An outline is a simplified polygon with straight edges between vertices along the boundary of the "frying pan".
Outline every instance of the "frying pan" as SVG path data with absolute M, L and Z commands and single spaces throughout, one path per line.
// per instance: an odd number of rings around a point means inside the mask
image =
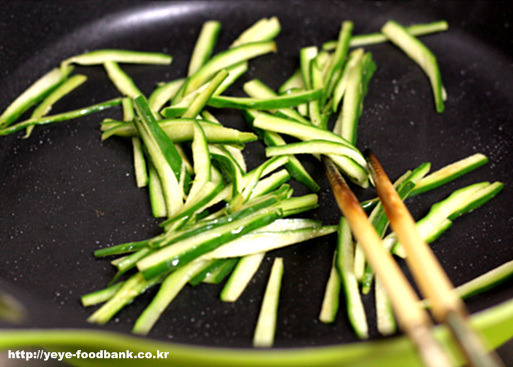
M 421 70 L 390 44 L 369 46 L 378 67 L 371 82 L 359 128 L 358 147 L 372 147 L 392 179 L 428 160 L 434 169 L 479 151 L 490 157 L 490 164 L 445 186 L 407 203 L 416 218 L 422 217 L 433 203 L 442 199 L 453 190 L 478 181 L 502 181 L 506 185 L 500 196 L 476 211 L 458 219 L 451 228 L 432 247 L 454 284 L 461 284 L 513 258 L 513 195 L 511 170 L 513 166 L 513 41 L 510 36 L 513 25 L 513 7 L 507 2 L 466 2 L 218 1 L 159 2 L 115 1 L 110 2 L 88 1 L 0 1 L 0 105 L 2 109 L 36 79 L 68 56 L 99 48 L 117 48 L 165 52 L 175 57 L 171 66 L 124 66 L 144 93 L 152 92 L 156 82 L 183 77 L 201 24 L 210 18 L 222 21 L 222 31 L 216 50 L 224 50 L 239 33 L 262 17 L 279 16 L 283 30 L 277 39 L 278 53 L 253 60 L 249 71 L 227 94 L 240 95 L 241 83 L 257 77 L 275 89 L 298 67 L 298 49 L 336 38 L 342 20 L 354 20 L 356 33 L 376 32 L 390 18 L 407 25 L 445 19 L 451 24 L 448 32 L 421 38 L 438 57 L 448 95 L 445 114 L 435 113 L 429 84 Z M 120 111 L 110 111 L 34 130 L 29 140 L 17 134 L 0 139 L 0 288 L 18 299 L 25 307 L 28 317 L 21 325 L 2 324 L 3 328 L 66 329 L 116 332 L 123 339 L 156 290 L 147 291 L 106 326 L 98 327 L 84 322 L 92 311 L 79 305 L 79 296 L 105 286 L 115 273 L 107 259 L 95 259 L 91 253 L 101 247 L 150 237 L 159 233 L 158 221 L 152 218 L 146 191 L 135 188 L 129 142 L 115 138 L 101 142 L 98 124 L 105 117 L 119 116 Z M 221 286 L 204 285 L 186 288 L 166 311 L 147 338 L 142 340 L 176 347 L 192 345 L 203 347 L 230 348 L 230 353 L 248 353 L 263 291 L 273 257 L 284 256 L 285 267 L 275 346 L 294 355 L 302 350 L 358 342 L 343 311 L 333 325 L 323 325 L 317 318 L 329 270 L 335 237 L 330 236 L 270 253 L 241 299 L 236 304 L 224 304 L 217 299 Z M 87 74 L 88 83 L 57 104 L 52 112 L 58 113 L 112 98 L 118 94 L 100 68 L 76 68 L 76 72 Z M 313 159 L 307 157 L 301 159 L 322 186 L 319 209 L 308 215 L 332 225 L 338 221 L 338 213 L 322 171 Z M 513 297 L 513 280 L 467 301 L 470 312 L 477 312 Z M 232 111 L 214 110 L 225 125 L 248 130 L 240 114 Z M 245 152 L 250 168 L 264 159 L 262 143 L 249 143 Z M 498 350 L 506 362 L 513 365 L 513 342 Z M 371 296 L 365 299 L 370 325 L 375 323 Z M 361 199 L 369 198 L 373 193 L 356 190 Z M 381 339 L 372 326 L 371 339 Z M 305 192 L 301 186 L 295 185 L 298 194 Z

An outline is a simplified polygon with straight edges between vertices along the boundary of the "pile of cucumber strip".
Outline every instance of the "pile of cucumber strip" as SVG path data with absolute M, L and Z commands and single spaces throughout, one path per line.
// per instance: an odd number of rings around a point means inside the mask
M 443 21 L 405 27 L 393 21 L 386 22 L 380 33 L 353 36 L 353 22 L 342 22 L 338 39 L 321 45 L 301 48 L 299 56 L 299 68 L 276 92 L 256 78 L 244 84 L 243 90 L 249 97 L 232 97 L 221 94 L 248 70 L 248 62 L 253 58 L 277 51 L 274 39 L 281 31 L 277 17 L 260 20 L 243 32 L 227 50 L 212 55 L 221 27 L 217 20 L 204 23 L 191 57 L 186 77 L 161 84 L 146 98 L 121 67 L 122 63 L 170 65 L 172 57 L 160 53 L 119 50 L 98 50 L 68 58 L 33 84 L 10 105 L 0 117 L 0 136 L 24 130 L 28 138 L 35 126 L 69 120 L 116 106 L 122 106 L 123 119 L 105 119 L 101 124 L 102 140 L 115 136 L 131 139 L 137 187 L 147 187 L 153 215 L 162 219 L 162 233 L 154 238 L 107 247 L 94 251 L 97 257 L 116 256 L 111 262 L 118 272 L 106 288 L 81 297 L 84 307 L 102 304 L 88 320 L 102 325 L 151 286 L 160 285 L 157 294 L 133 325 L 133 333 L 147 334 L 170 303 L 185 286 L 226 281 L 220 295 L 222 302 L 235 302 L 244 291 L 269 251 L 337 232 L 338 240 L 319 318 L 324 323 L 334 323 L 338 311 L 341 291 L 345 293 L 346 309 L 352 326 L 359 338 L 368 338 L 369 329 L 361 295 L 369 292 L 374 281 L 378 331 L 386 336 L 397 331 L 394 317 L 384 289 L 367 263 L 359 244 L 354 242 L 349 227 L 343 217 L 337 225 L 324 225 L 318 221 L 293 216 L 316 208 L 319 186 L 297 158 L 296 154 L 328 155 L 349 180 L 365 189 L 370 184 L 365 160 L 356 146 L 357 126 L 368 86 L 376 67 L 371 54 L 360 47 L 390 41 L 423 68 L 430 81 L 437 112 L 443 113 L 445 94 L 435 55 L 415 37 L 447 30 L 447 23 Z M 428 214 L 417 223 L 425 241 L 432 242 L 451 226 L 454 219 L 484 204 L 502 190 L 503 183 L 480 182 L 457 190 L 441 202 L 434 204 Z M 86 81 L 85 75 L 73 74 L 73 65 L 102 66 L 122 97 L 60 114 L 48 115 L 53 105 Z M 485 164 L 489 159 L 477 153 L 429 174 L 430 164 L 426 162 L 397 178 L 395 185 L 400 196 L 405 199 L 439 187 Z M 273 346 L 280 289 L 284 268 L 283 259 L 275 257 L 254 334 L 253 344 L 260 347 Z M 398 257 L 406 256 L 394 233 L 387 234 L 388 221 L 379 200 L 361 202 L 386 246 Z M 463 298 L 489 288 L 513 274 L 513 262 L 509 262 L 457 288 Z M 254 133 L 225 127 L 206 107 L 239 109 Z M 258 139 L 265 143 L 268 160 L 248 172 L 243 153 L 244 145 Z M 313 193 L 302 196 L 293 196 L 290 179 L 301 183 Z M 333 129 L 328 129 L 333 114 L 337 116 Z M 18 120 L 32 108 L 29 119 Z

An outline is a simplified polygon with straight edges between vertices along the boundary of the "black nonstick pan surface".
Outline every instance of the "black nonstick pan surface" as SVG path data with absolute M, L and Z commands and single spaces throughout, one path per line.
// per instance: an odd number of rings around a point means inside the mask
M 367 47 L 378 65 L 364 103 L 357 144 L 361 149 L 372 148 L 392 178 L 428 160 L 434 169 L 477 152 L 485 153 L 491 161 L 476 171 L 407 203 L 417 219 L 426 214 L 430 204 L 443 199 L 453 190 L 478 181 L 504 181 L 504 192 L 483 207 L 455 221 L 454 226 L 433 244 L 433 249 L 456 286 L 513 259 L 513 109 L 513 40 L 513 8 L 508 2 L 450 1 L 373 2 L 315 1 L 191 1 L 187 2 L 87 1 L 0 1 L 0 109 L 4 108 L 36 79 L 69 56 L 100 48 L 119 48 L 169 53 L 174 59 L 171 66 L 124 66 L 144 93 L 150 93 L 158 82 L 184 77 L 194 43 L 204 20 L 219 19 L 223 25 L 216 51 L 225 49 L 239 33 L 262 17 L 279 16 L 283 31 L 277 38 L 278 53 L 251 60 L 249 73 L 225 93 L 242 96 L 241 84 L 256 77 L 276 89 L 298 66 L 298 49 L 336 38 L 342 20 L 354 20 L 356 34 L 376 32 L 390 18 L 407 25 L 445 19 L 450 23 L 450 31 L 421 38 L 437 55 L 448 96 L 445 114 L 436 114 L 428 81 L 418 67 L 389 43 Z M 105 286 L 115 273 L 108 260 L 93 258 L 93 250 L 106 246 L 150 237 L 159 233 L 158 220 L 152 218 L 146 190 L 135 188 L 130 142 L 116 137 L 102 142 L 98 125 L 105 116 L 119 118 L 120 110 L 111 110 L 75 120 L 35 129 L 30 139 L 22 139 L 22 133 L 0 138 L 0 287 L 24 303 L 30 317 L 23 326 L 38 328 L 96 328 L 84 322 L 93 310 L 81 307 L 79 296 Z M 329 270 L 335 238 L 331 236 L 270 253 L 239 303 L 225 304 L 217 299 L 221 286 L 204 285 L 186 288 L 165 312 L 148 337 L 165 341 L 205 346 L 250 347 L 261 299 L 273 257 L 284 256 L 285 269 L 275 346 L 287 348 L 338 344 L 357 340 L 342 311 L 334 325 L 323 325 L 317 318 Z M 55 106 L 53 112 L 62 112 L 118 96 L 100 67 L 76 67 L 76 71 L 88 75 L 87 83 Z M 314 159 L 303 159 L 323 188 L 319 193 L 320 208 L 309 215 L 331 225 L 338 222 L 338 213 L 323 173 Z M 121 312 L 104 329 L 127 333 L 156 290 L 150 290 Z M 512 280 L 467 302 L 472 313 L 513 297 Z M 241 115 L 237 111 L 214 111 L 226 125 L 248 130 Z M 254 142 L 245 151 L 250 168 L 264 160 L 263 144 Z M 512 343 L 499 350 L 506 361 L 513 365 Z M 369 323 L 374 326 L 372 299 L 368 297 Z M 373 196 L 371 191 L 356 190 L 361 199 Z M 371 338 L 379 337 L 372 325 Z M 297 184 L 297 193 L 307 192 Z

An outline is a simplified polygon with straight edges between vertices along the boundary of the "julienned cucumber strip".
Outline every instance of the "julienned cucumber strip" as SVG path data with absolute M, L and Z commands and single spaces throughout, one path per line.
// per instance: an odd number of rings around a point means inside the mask
M 327 120 L 323 118 L 321 111 L 321 104 L 324 100 L 325 87 L 323 79 L 323 69 L 322 60 L 325 53 L 319 53 L 310 63 L 310 86 L 312 90 L 319 89 L 323 90 L 323 94 L 322 101 L 318 100 L 313 100 L 307 103 L 308 109 L 308 113 L 311 124 L 320 128 L 326 129 L 327 124 Z
M 229 259 L 223 259 L 221 264 L 210 272 L 207 272 L 201 281 L 202 283 L 211 284 L 220 284 L 232 271 L 239 261 L 239 258 L 233 258 Z
M 307 141 L 266 148 L 266 156 L 270 157 L 283 155 L 298 154 L 315 154 L 338 155 L 343 155 L 359 162 L 361 154 L 348 146 L 335 141 L 331 141 L 314 139 Z
M 235 97 L 223 96 L 215 95 L 209 98 L 206 104 L 211 107 L 220 108 L 249 109 L 259 109 L 270 110 L 294 107 L 301 104 L 313 100 L 320 99 L 322 91 L 320 90 L 311 90 L 307 91 L 287 94 L 274 97 L 264 98 L 257 98 Z M 167 118 L 181 116 L 186 109 L 185 104 L 182 106 L 179 105 L 166 108 L 162 111 L 162 115 Z
M 289 135 L 305 141 L 315 139 L 334 141 L 345 145 L 356 152 L 355 157 L 348 158 L 344 156 L 328 155 L 344 172 L 354 182 L 365 188 L 368 184 L 368 173 L 366 169 L 366 163 L 363 157 L 356 147 L 352 145 L 343 138 L 329 131 L 313 126 L 304 125 L 298 122 L 274 116 L 261 112 L 256 117 L 253 122 L 255 127 Z
M 387 336 L 391 335 L 395 333 L 397 329 L 397 325 L 390 300 L 386 292 L 386 290 L 379 277 L 376 277 L 375 286 L 376 324 L 378 331 L 381 335 Z
M 480 167 L 488 162 L 488 158 L 484 155 L 480 153 L 477 153 L 445 166 L 421 179 L 410 194 L 411 197 L 434 189 L 444 184 L 452 181 L 467 173 L 472 171 Z M 365 210 L 376 204 L 380 199 L 376 198 L 362 202 L 362 206 Z
M 278 90 L 278 93 L 281 94 L 291 90 L 298 89 L 302 90 L 306 88 L 305 87 L 302 76 L 301 69 L 297 68 L 295 71 L 280 87 Z
M 205 120 L 197 119 L 190 119 L 178 118 L 158 121 L 159 125 L 171 141 L 175 143 L 185 142 L 193 140 L 194 132 L 194 122 L 198 122 L 201 126 L 209 143 L 224 144 L 243 144 L 254 141 L 258 139 L 254 133 L 241 131 L 216 124 Z M 124 137 L 129 137 L 138 136 L 137 128 L 131 123 L 121 123 L 106 130 L 102 135 L 102 139 L 104 140 L 114 135 Z
M 172 99 L 184 83 L 185 79 L 178 79 L 173 81 L 159 85 L 150 95 L 148 99 L 148 103 L 151 110 L 157 115 L 161 108 Z
M 206 255 L 206 258 L 222 258 L 239 257 L 266 252 L 294 244 L 301 243 L 317 237 L 324 236 L 336 232 L 337 226 L 322 226 L 312 228 L 292 229 L 281 232 L 258 230 L 243 236 L 237 239 L 227 243 Z
M 272 98 L 280 96 L 257 78 L 243 84 L 243 90 L 247 93 L 249 97 L 256 98 Z M 278 110 L 278 112 L 285 115 L 290 118 L 297 120 L 306 124 L 310 124 L 310 122 L 302 117 L 295 109 L 289 108 L 283 108 Z M 268 111 L 272 113 L 274 111 Z
M 455 288 L 457 292 L 462 298 L 467 298 L 483 292 L 490 289 L 496 285 L 510 278 L 513 274 L 513 260 L 503 264 L 498 267 L 491 270 L 486 273 L 479 276 Z
M 438 170 L 423 178 L 415 187 L 411 194 L 412 196 L 434 189 L 463 175 L 480 167 L 488 162 L 488 158 L 484 155 L 480 153 L 477 153 L 448 165 Z
M 191 146 L 193 158 L 195 175 L 191 188 L 186 201 L 185 206 L 189 205 L 195 198 L 203 188 L 205 184 L 211 180 L 212 167 L 211 165 L 210 154 L 204 132 L 199 123 L 195 122 L 194 125 L 194 138 Z
M 274 39 L 278 35 L 281 30 L 281 26 L 277 17 L 272 17 L 270 18 L 264 18 L 258 21 L 246 30 L 231 44 L 230 48 L 236 47 L 245 44 L 254 42 L 267 41 Z
M 212 96 L 220 86 L 223 82 L 229 75 L 228 71 L 224 69 L 218 72 L 208 83 L 203 91 L 197 94 L 182 116 L 184 118 L 196 118 L 204 108 L 209 101 Z
M 65 67 L 55 68 L 40 78 L 30 86 L 7 107 L 0 117 L 0 129 L 8 126 L 18 119 L 26 110 L 41 100 L 66 79 L 73 69 L 70 65 Z
M 39 118 L 48 114 L 51 110 L 54 104 L 62 98 L 81 85 L 87 80 L 87 76 L 78 74 L 70 77 L 63 82 L 49 94 L 43 100 L 40 105 L 35 108 L 31 115 L 31 118 Z M 27 128 L 26 134 L 23 138 L 28 138 L 33 130 L 34 126 L 32 125 Z
M 357 128 L 358 122 L 362 112 L 363 106 L 363 100 L 367 91 L 367 86 L 376 68 L 370 53 L 367 53 L 359 59 L 348 72 L 342 107 L 336 124 L 339 125 L 340 134 L 350 142 L 356 144 Z
M 184 188 L 179 185 L 181 175 L 189 175 L 182 168 L 182 159 L 174 145 L 160 127 L 154 117 L 144 97 L 140 95 L 134 99 L 134 104 L 139 118 L 133 119 L 150 158 L 158 174 L 162 186 L 162 190 L 166 203 L 167 216 L 172 216 L 179 211 L 183 204 Z
M 112 285 L 104 289 L 87 294 L 81 297 L 81 302 L 84 307 L 92 306 L 98 304 L 108 301 L 119 289 L 123 285 L 123 281 Z
M 162 313 L 185 285 L 187 284 L 192 277 L 199 272 L 206 266 L 208 266 L 208 262 L 201 261 L 197 261 L 188 264 L 180 268 L 173 272 L 164 279 L 157 294 L 152 301 L 135 322 L 132 332 L 137 334 L 146 335 L 151 329 Z M 144 279 L 141 273 L 136 274 Z
M 134 98 L 142 94 L 131 78 L 126 74 L 116 62 L 112 61 L 107 61 L 103 64 L 109 78 L 120 92 L 127 97 Z
M 339 308 L 339 304 L 341 285 L 341 280 L 340 275 L 337 269 L 336 260 L 337 255 L 335 251 L 333 261 L 328 280 L 326 286 L 324 296 L 322 303 L 321 310 L 319 314 L 319 320 L 324 323 L 328 324 L 334 322 Z
M 455 290 L 462 299 L 465 299 L 484 292 L 507 280 L 513 276 L 513 261 L 509 261 L 471 280 L 456 287 Z M 426 307 L 430 307 L 430 301 L 424 298 L 421 303 Z
M 220 295 L 220 299 L 225 302 L 235 302 L 243 292 L 255 274 L 265 256 L 265 253 L 256 253 L 256 254 L 245 256 L 239 261 L 222 290 Z
M 430 163 L 424 163 L 415 169 L 405 178 L 403 182 L 395 183 L 396 189 L 399 196 L 404 202 L 410 195 L 412 190 L 415 186 L 430 170 Z M 389 221 L 382 206 L 379 202 L 369 216 L 375 229 L 380 237 L 383 237 L 389 225 Z M 367 294 L 370 290 L 372 282 L 374 276 L 374 272 L 368 263 L 367 265 L 362 280 L 362 293 Z
M 252 195 L 254 197 L 260 196 L 268 193 L 277 189 L 284 184 L 285 184 L 290 180 L 291 176 L 286 170 L 282 169 L 272 174 L 267 177 L 260 180 L 255 186 L 253 190 Z
M 473 210 L 476 209 L 490 200 L 503 190 L 504 184 L 500 182 L 495 182 L 484 188 L 472 195 L 471 200 L 462 207 L 457 208 L 449 217 L 448 219 L 453 220 L 462 215 L 468 213 Z
M 326 73 L 325 73 L 323 82 L 325 86 L 323 99 L 325 102 L 327 98 L 331 96 L 336 80 L 334 77 L 335 72 L 341 68 L 346 59 L 352 32 L 353 28 L 353 23 L 349 21 L 344 21 L 341 26 L 338 40 L 335 48 L 334 53 L 328 65 Z
M 381 30 L 386 37 L 401 49 L 422 68 L 430 80 L 435 101 L 436 111 L 440 113 L 444 112 L 444 94 L 440 71 L 438 65 L 436 58 L 432 52 L 420 41 L 416 37 L 412 35 L 401 25 L 394 21 L 388 21 Z
M 136 179 L 136 183 L 139 188 L 147 186 L 149 178 L 148 173 L 147 164 L 144 156 L 143 147 L 140 137 L 132 137 L 133 157 L 134 170 L 134 174 Z M 135 115 L 132 99 L 128 98 L 124 98 L 122 103 L 123 113 L 123 121 L 131 121 L 134 119 Z
M 221 24 L 219 21 L 211 20 L 204 23 L 201 30 L 191 56 L 191 59 L 189 63 L 188 71 L 187 75 L 189 76 L 193 74 L 204 65 L 206 61 L 210 58 L 216 43 L 221 28 Z
M 368 326 L 365 311 L 360 294 L 359 289 L 358 282 L 354 273 L 354 251 L 355 245 L 352 238 L 351 230 L 347 221 L 344 217 L 341 217 L 338 230 L 337 250 L 337 267 L 340 273 L 346 301 L 348 318 L 353 328 L 358 336 L 363 339 L 368 338 Z
M 120 63 L 151 64 L 159 64 L 164 65 L 171 64 L 172 60 L 171 56 L 162 53 L 150 52 L 144 52 L 128 50 L 110 49 L 105 49 L 101 50 L 97 50 L 71 57 L 63 61 L 61 64 L 65 66 L 72 63 L 82 65 L 99 65 L 109 61 Z
M 299 55 L 301 75 L 303 80 L 304 88 L 307 90 L 312 89 L 311 76 L 311 64 L 313 60 L 314 60 L 318 53 L 318 48 L 315 46 L 308 46 L 310 47 L 305 47 L 301 49 Z
M 150 161 L 148 164 L 148 186 L 150 202 L 152 210 L 152 215 L 156 218 L 162 218 L 167 216 L 167 212 L 165 199 L 162 190 L 162 185 L 158 176 L 158 174 L 154 166 Z
M 244 44 L 225 51 L 214 56 L 199 69 L 199 70 L 189 77 L 181 91 L 175 99 L 174 103 L 178 102 L 185 96 L 199 87 L 211 78 L 214 74 L 223 69 L 236 64 L 267 53 L 276 51 L 276 46 L 274 42 L 269 41 Z
M 281 219 L 278 219 L 269 225 L 260 229 L 254 231 L 253 233 L 270 232 L 280 232 L 288 230 L 295 230 L 309 228 L 320 228 L 322 225 L 322 221 L 318 220 L 301 218 L 285 218 Z
M 179 180 L 183 174 L 187 175 L 187 172 L 182 170 L 182 159 L 174 144 L 164 132 L 155 118 L 152 111 L 150 109 L 145 97 L 139 94 L 134 100 L 134 106 L 138 114 L 140 120 L 144 125 L 149 133 L 151 134 L 162 151 L 165 159 L 173 171 L 177 179 Z M 139 132 L 140 134 L 140 128 L 138 128 Z M 185 181 L 188 183 L 189 179 Z
M 148 176 L 146 162 L 144 158 L 143 149 L 142 144 L 140 138 L 134 137 L 132 138 L 133 154 L 134 172 L 136 179 L 136 184 L 138 188 L 146 187 L 148 184 Z
M 284 269 L 282 258 L 275 258 L 271 271 L 265 292 L 253 338 L 253 346 L 258 347 L 269 347 L 273 346 L 276 327 L 277 314 L 278 312 L 279 297 Z
M 341 100 L 345 93 L 349 76 L 353 73 L 354 68 L 361 63 L 361 60 L 364 54 L 364 50 L 360 48 L 355 50 L 354 50 L 349 54 L 347 62 L 346 62 L 342 73 L 340 77 L 334 87 L 332 95 L 333 100 L 332 104 L 332 108 L 333 112 L 337 111 Z M 340 129 L 336 126 L 341 124 L 337 120 L 337 122 L 333 131 L 340 135 Z
M 270 110 L 294 107 L 306 102 L 319 99 L 322 93 L 320 89 L 306 91 L 295 93 L 291 93 L 269 98 L 251 98 L 239 97 L 217 96 L 212 97 L 208 102 L 208 106 L 219 108 L 250 109 L 257 109 Z
M 46 125 L 57 122 L 65 121 L 78 118 L 92 113 L 99 112 L 112 107 L 120 105 L 122 102 L 122 98 L 117 98 L 75 110 L 55 115 L 46 116 L 38 118 L 32 118 L 0 129 L 0 136 L 7 135 L 21 130 L 31 126 L 39 126 Z
M 258 198 L 247 203 L 237 211 L 230 214 L 218 218 L 208 219 L 204 219 L 188 226 L 180 231 L 167 232 L 155 238 L 149 242 L 150 247 L 161 247 L 178 241 L 187 238 L 198 235 L 207 230 L 209 230 L 255 213 L 259 210 L 275 204 L 284 199 L 288 193 L 288 187 L 285 186 L 273 192 Z M 136 244 L 130 242 L 129 244 L 113 246 L 109 249 L 97 250 L 102 252 L 102 256 L 108 255 L 108 252 L 113 250 L 120 251 L 125 248 L 129 250 L 133 249 Z M 165 228 L 173 220 L 168 220 L 160 224 Z M 141 242 L 143 245 L 149 244 L 143 241 Z
M 150 287 L 161 282 L 164 277 L 158 277 L 148 280 L 145 279 L 141 273 L 136 273 L 123 283 L 122 285 L 112 297 L 89 317 L 88 321 L 93 323 L 104 324 L 108 322 L 117 312 Z
M 320 189 L 320 187 L 306 170 L 296 157 L 292 156 L 289 156 L 289 160 L 286 164 L 287 170 L 295 180 L 303 184 L 311 190 L 311 191 L 316 192 Z M 267 146 L 272 146 L 285 145 L 286 143 L 284 139 L 277 133 L 255 128 L 253 123 L 255 118 L 258 114 L 256 111 L 246 110 L 243 114 L 247 123 L 259 134 L 260 134 L 262 139 Z
M 273 209 L 264 209 L 254 214 L 234 221 L 218 228 L 194 237 L 176 243 L 172 246 L 168 246 L 145 258 L 137 264 L 138 269 L 143 273 L 146 279 L 150 279 L 161 274 L 164 274 L 178 266 L 182 266 L 201 255 L 220 247 L 222 244 L 235 239 L 255 229 L 266 225 L 278 218 L 282 216 L 279 210 Z
M 218 259 L 216 260 L 208 261 L 202 269 L 198 272 L 190 279 L 188 283 L 192 286 L 196 286 L 201 283 L 203 279 L 205 279 L 206 276 L 220 267 L 225 263 L 225 259 Z
M 260 112 L 256 116 L 253 122 L 255 127 L 268 131 L 272 131 L 292 136 L 304 141 L 315 139 L 332 141 L 340 143 L 357 152 L 359 152 L 356 147 L 343 138 L 331 132 L 311 125 L 307 125 L 287 119 L 274 116 L 264 112 Z M 357 160 L 362 164 L 364 164 L 364 159 L 360 152 L 361 157 Z
M 482 182 L 465 187 L 455 191 L 447 198 L 433 205 L 427 215 L 417 222 L 417 227 L 423 239 L 428 242 L 432 242 L 442 234 L 449 227 L 452 220 L 479 207 L 487 202 L 497 195 L 502 189 L 504 185 L 498 181 L 492 184 L 486 182 Z M 397 243 L 393 250 L 394 254 L 401 257 L 405 257 L 404 249 Z
M 434 21 L 436 22 L 421 24 L 416 24 L 406 27 L 407 31 L 411 34 L 415 36 L 419 36 L 445 31 L 448 29 L 448 23 L 445 21 Z M 379 43 L 383 43 L 388 41 L 387 37 L 381 33 L 372 33 L 370 34 L 352 35 L 350 42 L 350 47 L 357 47 L 370 45 Z M 325 50 L 330 51 L 335 49 L 338 40 L 333 40 L 324 43 L 322 47 Z

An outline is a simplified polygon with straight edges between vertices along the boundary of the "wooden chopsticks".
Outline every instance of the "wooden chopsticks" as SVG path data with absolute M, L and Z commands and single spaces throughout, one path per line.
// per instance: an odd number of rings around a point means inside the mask
M 385 286 L 389 296 L 401 329 L 408 335 L 415 345 L 425 366 L 430 367 L 443 367 L 452 365 L 442 349 L 435 340 L 430 332 L 431 322 L 427 312 L 421 306 L 418 297 L 402 272 L 388 251 L 386 251 L 379 236 L 361 207 L 359 202 L 345 182 L 338 170 L 328 157 L 323 156 L 326 173 L 338 205 L 349 224 L 356 239 L 360 242 L 370 264 Z
M 497 367 L 503 365 L 494 353 L 488 353 L 484 347 L 480 338 L 468 323 L 468 314 L 464 304 L 455 291 L 448 277 L 430 248 L 421 237 L 418 231 L 414 220 L 404 203 L 399 196 L 378 160 L 373 153 L 367 152 L 367 158 L 372 178 L 386 214 L 394 231 L 405 250 L 407 255 L 406 259 L 410 270 L 421 292 L 431 303 L 432 314 L 437 321 L 448 325 L 460 347 L 466 356 L 471 366 L 478 367 Z

